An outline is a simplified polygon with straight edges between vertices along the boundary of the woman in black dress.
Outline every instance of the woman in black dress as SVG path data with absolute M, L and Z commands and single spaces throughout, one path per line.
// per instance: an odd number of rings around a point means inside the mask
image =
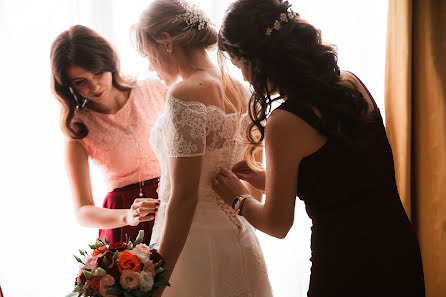
M 276 0 L 237 0 L 228 8 L 219 33 L 219 48 L 229 56 L 233 64 L 241 69 L 246 80 L 252 84 L 253 94 L 250 104 L 250 115 L 253 122 L 247 134 L 253 148 L 247 155 L 247 161 L 240 162 L 231 170 L 222 168 L 214 180 L 214 189 L 238 214 L 242 215 L 256 228 L 275 237 L 284 238 L 293 224 L 294 207 L 296 195 L 305 202 L 307 212 L 313 223 L 311 246 L 311 276 L 308 297 L 346 296 L 424 296 L 424 279 L 418 241 L 400 200 L 396 185 L 391 147 L 388 142 L 380 113 L 372 97 L 360 80 L 352 73 L 339 71 L 335 49 L 322 43 L 319 31 L 292 11 L 288 2 Z M 251 198 L 239 179 L 245 180 L 266 193 L 265 204 Z M 267 171 L 257 167 L 252 156 L 265 139 Z M 271 113 L 271 105 L 276 97 L 285 101 Z

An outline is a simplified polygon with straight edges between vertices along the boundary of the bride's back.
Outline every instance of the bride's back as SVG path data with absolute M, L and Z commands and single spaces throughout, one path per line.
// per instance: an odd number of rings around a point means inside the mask
M 181 152 L 181 156 L 202 156 L 202 165 L 200 181 L 200 200 L 210 198 L 216 194 L 211 190 L 212 179 L 220 167 L 230 168 L 237 162 L 242 160 L 247 147 L 245 136 L 249 121 L 246 111 L 248 94 L 241 83 L 235 82 L 232 90 L 222 83 L 220 73 L 217 69 L 209 71 L 196 71 L 186 79 L 172 86 L 168 92 L 165 115 L 161 121 L 162 133 L 152 130 L 152 144 L 157 154 L 164 155 L 160 146 L 165 138 L 171 140 L 164 144 L 167 148 L 168 155 L 172 156 L 171 152 Z M 167 173 L 168 169 L 165 156 L 159 157 L 163 173 Z M 166 189 L 161 190 L 167 190 L 171 186 L 166 183 Z M 242 111 L 236 113 L 233 107 Z M 221 91 L 226 87 L 226 92 Z

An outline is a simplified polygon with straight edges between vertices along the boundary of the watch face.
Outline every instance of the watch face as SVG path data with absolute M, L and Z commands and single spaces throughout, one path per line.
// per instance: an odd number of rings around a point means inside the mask
M 240 203 L 240 199 L 241 198 L 237 197 L 233 200 L 232 207 L 234 210 L 238 209 Z
M 232 199 L 232 209 L 235 210 L 238 208 L 235 208 L 238 203 L 237 203 L 239 199 L 237 198 L 239 197 L 235 197 L 233 201 Z

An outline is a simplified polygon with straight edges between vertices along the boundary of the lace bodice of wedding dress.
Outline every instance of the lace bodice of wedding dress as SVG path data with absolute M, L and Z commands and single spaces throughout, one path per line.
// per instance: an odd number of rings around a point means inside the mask
M 246 146 L 245 134 L 250 120 L 247 114 L 227 114 L 215 106 L 206 106 L 202 103 L 194 101 L 184 101 L 168 96 L 164 112 L 157 121 L 151 133 L 150 143 L 161 165 L 161 177 L 159 191 L 160 207 L 156 216 L 151 243 L 159 243 L 164 225 L 165 212 L 170 195 L 171 186 L 169 176 L 168 160 L 172 157 L 185 157 L 202 156 L 202 165 L 198 195 L 198 203 L 187 240 L 170 280 L 173 287 L 167 289 L 162 296 L 221 297 L 255 296 L 268 297 L 272 295 L 263 255 L 253 228 L 244 218 L 235 214 L 230 207 L 225 204 L 212 189 L 212 180 L 220 167 L 230 168 L 237 162 L 243 159 Z

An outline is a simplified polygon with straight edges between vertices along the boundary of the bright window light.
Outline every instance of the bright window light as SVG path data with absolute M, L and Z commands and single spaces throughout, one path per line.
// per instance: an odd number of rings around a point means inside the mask
M 59 106 L 50 91 L 50 74 L 49 55 L 50 45 L 58 34 L 75 24 L 82 24 L 90 27 L 107 37 L 116 47 L 120 53 L 123 71 L 143 78 L 154 75 L 147 71 L 147 62 L 136 53 L 129 39 L 129 28 L 150 1 L 128 0 L 63 0 L 0 0 L 0 63 L 1 103 L 0 114 L 2 141 L 0 158 L 1 170 L 0 182 L 2 192 L 0 210 L 1 235 L 0 254 L 0 285 L 6 297 L 38 296 L 55 297 L 64 296 L 72 290 L 78 266 L 72 255 L 78 253 L 78 248 L 85 248 L 97 235 L 97 229 L 80 227 L 74 216 L 71 194 L 64 166 L 64 139 L 59 128 Z M 296 0 L 291 2 L 295 11 L 322 31 L 323 41 L 336 44 L 339 52 L 339 63 L 342 69 L 350 70 L 358 75 L 368 87 L 383 112 L 384 74 L 387 0 Z M 310 267 L 310 232 L 311 222 L 305 213 L 303 202 L 297 200 L 294 226 L 286 239 L 278 240 L 257 232 L 263 248 L 275 296 L 286 297 L 306 296 Z M 217 27 L 230 0 L 203 1 L 199 4 L 214 22 Z M 96 205 L 101 205 L 106 193 L 101 173 L 91 164 L 92 180 Z M 240 78 L 240 73 L 232 67 L 232 74 Z

